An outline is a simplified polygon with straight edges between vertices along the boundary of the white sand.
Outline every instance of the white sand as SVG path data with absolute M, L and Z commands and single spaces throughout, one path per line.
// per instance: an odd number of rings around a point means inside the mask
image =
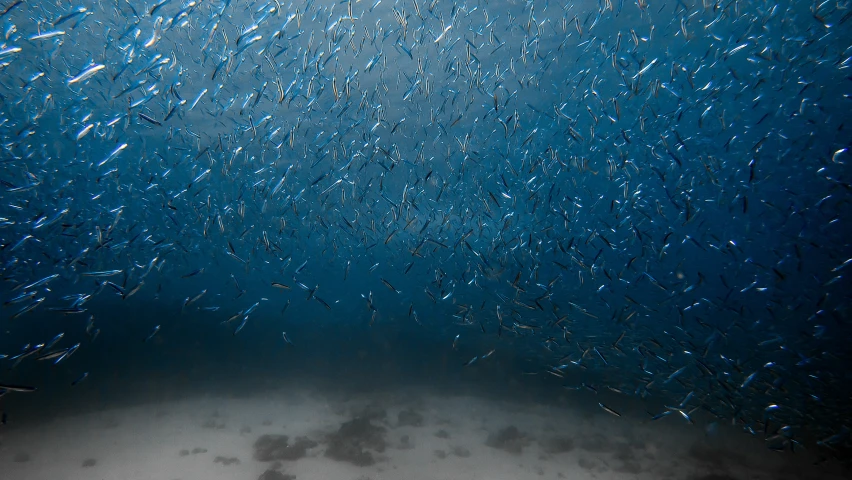
M 334 398 L 317 393 L 284 391 L 255 398 L 204 398 L 100 412 L 55 420 L 36 428 L 0 429 L 0 480 L 209 480 L 256 479 L 271 466 L 300 480 L 399 480 L 638 479 L 698 479 L 711 474 L 737 479 L 760 479 L 841 478 L 827 473 L 828 465 L 811 467 L 809 457 L 769 452 L 758 441 L 740 433 L 707 439 L 701 428 L 668 420 L 653 422 L 565 408 L 520 405 L 469 397 L 441 397 L 414 392 L 386 393 L 379 398 Z M 376 465 L 360 467 L 325 457 L 326 436 L 367 409 L 386 412 L 385 418 L 371 421 L 386 428 L 388 446 L 383 453 L 375 453 Z M 263 434 L 304 435 L 321 443 L 304 458 L 275 465 L 253 459 L 254 442 Z M 489 435 L 512 424 L 531 438 L 519 455 L 485 445 Z M 411 408 L 423 417 L 423 426 L 398 426 L 398 412 Z M 562 453 L 546 453 L 554 437 L 571 438 L 574 448 Z M 240 462 L 225 465 L 215 457 L 237 458 Z M 87 458 L 97 461 L 94 466 L 82 466 Z M 411 446 L 407 447 L 400 438 L 408 434 Z M 442 430 L 449 438 L 435 435 Z

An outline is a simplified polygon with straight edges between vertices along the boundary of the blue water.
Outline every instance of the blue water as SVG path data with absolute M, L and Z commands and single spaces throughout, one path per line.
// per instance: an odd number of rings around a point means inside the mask
M 441 392 L 498 395 L 534 402 L 559 403 L 567 391 L 615 416 L 623 407 L 649 421 L 686 422 L 698 431 L 725 423 L 787 456 L 805 450 L 826 461 L 849 448 L 849 231 L 850 9 L 844 2 L 467 2 L 172 2 L 7 3 L 2 12 L 0 257 L 3 279 L 0 392 L 5 425 L 24 425 L 82 410 L 219 391 L 261 392 L 280 379 L 360 392 L 397 385 L 427 385 Z

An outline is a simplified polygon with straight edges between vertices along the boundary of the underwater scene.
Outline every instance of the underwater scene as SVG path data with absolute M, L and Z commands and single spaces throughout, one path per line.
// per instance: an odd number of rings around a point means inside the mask
M 0 23 L 0 480 L 512 480 L 545 479 L 752 480 L 839 479 L 852 477 L 852 170 L 852 3 L 848 0 L 529 0 L 1 0 Z

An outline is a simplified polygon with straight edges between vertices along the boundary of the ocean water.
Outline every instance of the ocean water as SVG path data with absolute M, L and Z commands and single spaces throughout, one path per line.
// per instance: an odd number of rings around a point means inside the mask
M 500 479 L 566 478 L 743 479 L 843 478 L 849 474 L 850 420 L 850 147 L 852 4 L 836 2 L 651 1 L 625 2 L 408 1 L 259 2 L 206 0 L 38 2 L 16 0 L 0 5 L 0 262 L 3 280 L 0 333 L 0 479 Z

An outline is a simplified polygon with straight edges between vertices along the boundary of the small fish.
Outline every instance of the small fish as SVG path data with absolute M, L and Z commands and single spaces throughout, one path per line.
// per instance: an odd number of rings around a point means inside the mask
M 93 271 L 80 273 L 84 276 L 95 277 L 109 277 L 121 274 L 125 271 L 116 269 L 115 270 Z
M 77 7 L 65 15 L 63 15 L 52 23 L 52 26 L 57 27 L 62 24 L 68 21 L 81 15 L 84 15 L 88 13 L 88 9 L 85 7 Z
M 394 292 L 398 294 L 402 293 L 402 292 L 398 290 L 391 284 L 383 278 L 381 278 L 382 283 L 389 289 Z
M 96 165 L 100 167 L 114 159 L 125 149 L 128 147 L 128 143 L 124 143 L 119 145 L 114 149 L 102 160 Z
M 10 384 L 6 384 L 0 383 L 0 390 L 5 390 L 13 392 L 26 393 L 34 392 L 38 389 L 35 387 L 20 385 Z
M 28 38 L 31 41 L 52 39 L 53 38 L 65 35 L 66 32 L 61 30 L 53 30 L 51 31 L 44 32 L 37 34 L 33 35 Z
M 233 333 L 234 337 L 235 336 L 246 326 L 249 316 L 250 315 L 244 315 L 240 323 L 236 328 Z
M 205 269 L 206 268 L 202 267 L 186 274 L 182 275 L 181 278 L 184 279 L 192 277 L 203 273 Z
M 14 297 L 4 302 L 4 306 L 12 305 L 13 304 L 32 299 L 36 296 L 38 292 L 33 291 L 31 292 L 25 292 Z
M 51 349 L 54 346 L 63 338 L 64 338 L 64 332 L 58 334 L 50 341 L 46 343 L 44 349 L 47 350 Z
M 76 141 L 78 142 L 89 134 L 93 129 L 95 125 L 91 123 L 89 124 L 88 124 L 76 134 Z
M 678 369 L 668 376 L 666 380 L 662 383 L 667 384 L 678 377 L 679 376 L 687 369 L 688 365 L 682 367 Z
M 148 12 L 149 16 L 154 16 L 157 12 L 158 11 L 170 2 L 172 0 L 163 0 L 153 5 Z
M 142 341 L 146 343 L 153 339 L 156 334 L 160 331 L 160 325 L 156 325 L 151 332 L 151 333 Z
M 23 4 L 24 0 L 15 0 L 11 2 L 1 11 L 0 12 L 0 18 L 4 17 L 16 7 L 22 4 Z M 5 411 L 4 414 L 4 420 L 3 424 L 5 424 Z
M 78 343 L 67 349 L 61 356 L 60 356 L 54 361 L 54 365 L 57 365 L 68 358 L 76 352 L 82 344 Z
M 135 287 L 128 291 L 122 296 L 123 300 L 125 300 L 130 297 L 139 292 L 144 285 L 145 283 L 144 281 L 140 281 Z
M 22 290 L 27 290 L 44 285 L 53 280 L 59 277 L 59 274 L 52 274 L 48 276 L 22 287 Z
M 41 361 L 46 360 L 53 360 L 66 354 L 68 350 L 67 348 L 58 351 L 50 352 L 43 354 L 39 356 L 35 357 L 35 360 Z
M 87 80 L 92 77 L 100 71 L 107 67 L 102 64 L 94 64 L 84 69 L 75 76 L 69 78 L 66 82 L 69 86 L 76 83 L 83 82 Z
M 37 299 L 11 316 L 10 319 L 15 319 L 37 308 L 40 304 L 46 300 L 46 297 L 42 297 Z
M 187 297 L 183 305 L 184 308 L 194 303 L 204 296 L 207 292 L 208 291 L 207 289 L 203 289 L 202 291 L 195 296 L 191 298 Z
M 307 265 L 308 264 L 308 260 L 306 260 L 295 270 L 294 275 L 296 275 L 302 272 Z
M 162 123 L 155 119 L 141 112 L 137 114 L 140 118 L 148 122 L 157 126 L 162 126 Z
M 89 372 L 85 372 L 79 377 L 71 383 L 71 386 L 75 386 L 79 384 L 85 380 L 89 377 Z
M 616 411 L 600 402 L 598 404 L 600 408 L 601 408 L 608 413 L 609 413 L 617 417 L 621 417 L 622 415 Z
M 759 372 L 757 371 L 754 372 L 747 376 L 740 386 L 740 390 L 746 389 L 753 381 L 756 377 Z
M 445 27 L 441 34 L 438 35 L 434 41 L 435 44 L 439 43 L 442 38 L 447 34 L 452 27 L 452 23 Z

